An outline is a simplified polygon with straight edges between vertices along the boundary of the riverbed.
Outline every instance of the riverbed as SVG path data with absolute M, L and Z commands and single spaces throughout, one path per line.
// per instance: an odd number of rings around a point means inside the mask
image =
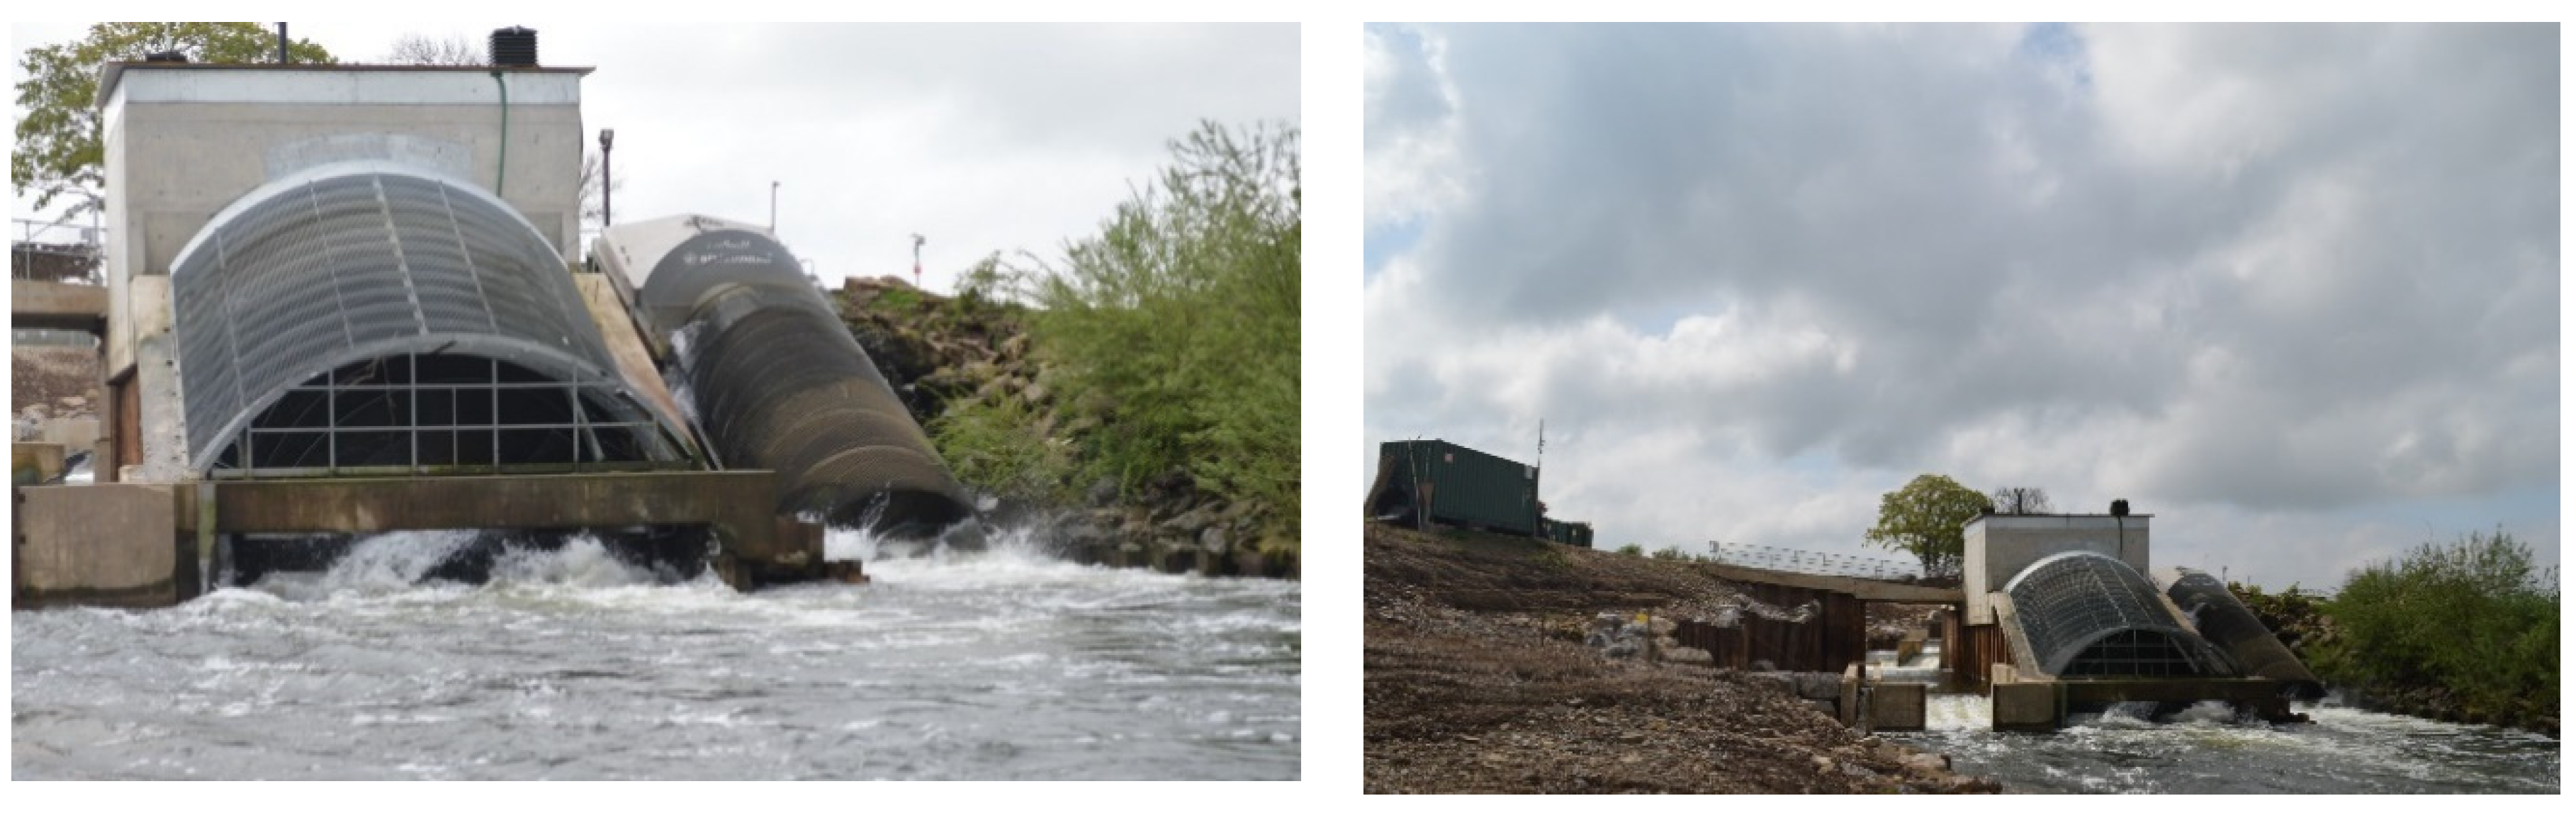
M 1930 698 L 1925 733 L 1885 735 L 1917 749 L 1949 754 L 1957 771 L 2000 779 L 2007 793 L 2559 793 L 2560 750 L 2558 742 L 2542 735 L 2491 726 L 2453 724 L 2348 708 L 2333 701 L 2295 705 L 2312 723 L 2275 725 L 2237 717 L 2222 704 L 2204 704 L 2153 720 L 2130 709 L 2077 717 L 2067 729 L 2048 734 L 1992 732 L 1986 697 L 1976 695 L 1936 695 Z
M 622 563 L 594 541 L 504 555 L 486 584 L 419 580 L 457 533 L 398 533 L 365 541 L 326 573 L 280 574 L 162 611 L 56 610 L 12 613 L 12 766 L 17 779 L 334 778 L 867 779 L 1294 779 L 1300 777 L 1300 585 L 1296 581 L 1207 578 L 1068 564 L 1005 532 L 990 551 L 869 561 L 870 585 L 808 585 L 740 594 L 703 575 L 685 581 Z M 829 543 L 834 558 L 871 558 L 877 546 L 862 536 L 835 532 Z

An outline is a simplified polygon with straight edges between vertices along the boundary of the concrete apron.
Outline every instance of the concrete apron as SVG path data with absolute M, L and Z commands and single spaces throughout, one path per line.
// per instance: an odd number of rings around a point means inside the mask
M 736 589 L 816 580 L 865 581 L 854 562 L 836 567 L 823 562 L 822 529 L 772 516 L 774 476 L 765 472 L 635 472 L 572 475 L 207 482 L 179 486 L 126 483 L 16 488 L 13 527 L 13 608 L 26 609 L 50 606 L 166 607 L 203 594 L 226 533 L 361 534 L 400 530 L 467 528 L 568 529 L 706 525 L 716 533 L 709 566 Z

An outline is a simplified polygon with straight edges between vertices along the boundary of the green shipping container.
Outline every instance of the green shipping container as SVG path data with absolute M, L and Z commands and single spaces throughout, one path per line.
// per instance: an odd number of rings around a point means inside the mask
M 1592 549 L 1594 533 L 1592 526 L 1587 522 L 1548 520 L 1549 536 L 1555 542 Z
M 1422 517 L 1426 506 L 1430 522 L 1525 536 L 1539 536 L 1538 469 L 1441 440 L 1385 442 L 1381 446 L 1380 470 L 1368 498 L 1368 518 L 1411 523 Z

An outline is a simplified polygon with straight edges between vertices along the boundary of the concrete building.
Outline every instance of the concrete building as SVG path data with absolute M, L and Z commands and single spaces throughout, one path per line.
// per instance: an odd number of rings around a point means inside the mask
M 581 159 L 586 141 L 580 110 L 580 83 L 588 68 L 265 65 L 131 62 L 106 66 L 98 90 L 107 201 L 104 270 L 109 289 L 105 366 L 115 458 L 101 466 L 102 475 L 135 465 L 144 481 L 171 482 L 191 478 L 174 341 L 171 266 L 219 212 L 263 185 L 326 165 L 355 161 L 387 162 L 476 187 L 495 196 L 534 227 L 556 255 L 569 261 L 578 249 Z
M 2148 571 L 2150 515 L 2093 515 L 2051 514 L 2043 515 L 1985 515 L 1972 520 L 1965 526 L 1962 581 L 1966 600 L 1965 624 L 1984 625 L 1996 623 L 1990 594 L 2002 590 L 2018 574 L 2045 557 L 2068 552 L 2092 552 L 2115 558 L 2141 574 Z

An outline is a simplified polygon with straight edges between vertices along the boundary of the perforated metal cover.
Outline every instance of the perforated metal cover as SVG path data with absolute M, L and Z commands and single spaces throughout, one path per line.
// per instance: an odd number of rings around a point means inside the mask
M 394 163 L 353 162 L 314 168 L 264 185 L 216 214 L 172 263 L 175 318 L 192 465 L 204 471 L 244 426 L 290 388 L 349 362 L 408 353 L 471 355 L 508 361 L 562 381 L 617 381 L 613 364 L 559 257 L 534 227 L 505 203 L 478 188 Z M 620 420 L 652 422 L 655 418 L 629 398 L 611 406 Z
M 2005 587 L 2038 667 L 2050 675 L 2091 674 L 2169 674 L 2234 675 L 2235 667 L 2213 646 L 2195 632 L 2183 627 L 2160 602 L 2159 591 L 2143 576 L 2118 559 L 2092 552 L 2067 552 L 2040 559 L 2016 575 Z

